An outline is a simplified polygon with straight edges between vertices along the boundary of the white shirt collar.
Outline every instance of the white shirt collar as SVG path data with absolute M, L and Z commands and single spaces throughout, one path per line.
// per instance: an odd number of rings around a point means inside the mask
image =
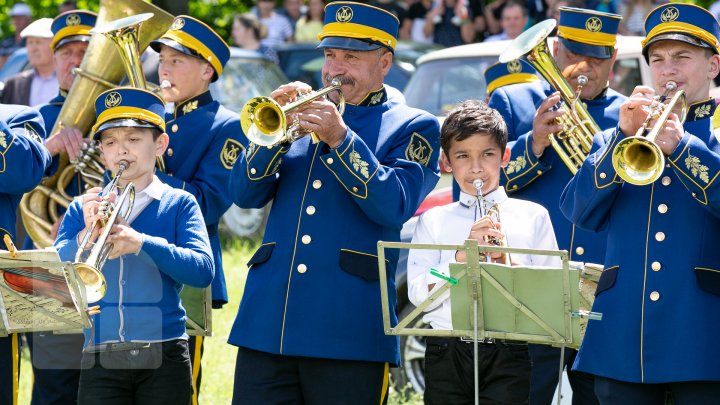
M 165 191 L 169 186 L 164 183 L 155 175 L 153 175 L 153 179 L 149 185 L 145 188 L 137 193 L 136 197 L 141 195 L 150 197 L 151 199 L 160 200 Z
M 503 186 L 499 186 L 497 189 L 484 196 L 484 199 L 491 205 L 504 203 L 508 198 Z M 473 208 L 477 203 L 477 196 L 468 194 L 461 191 L 460 193 L 459 200 L 459 204 L 467 208 Z

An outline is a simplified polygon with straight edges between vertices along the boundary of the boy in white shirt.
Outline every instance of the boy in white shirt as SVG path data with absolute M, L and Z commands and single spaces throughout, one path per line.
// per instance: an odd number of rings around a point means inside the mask
M 411 242 L 427 244 L 461 244 L 468 239 L 477 239 L 480 245 L 488 245 L 488 238 L 504 240 L 508 247 L 557 250 L 557 243 L 547 210 L 538 204 L 507 197 L 504 188 L 499 186 L 500 169 L 507 166 L 510 159 L 510 150 L 507 146 L 507 127 L 500 114 L 482 101 L 468 100 L 450 112 L 441 129 L 442 157 L 461 189 L 459 201 L 429 210 L 420 217 Z M 474 404 L 473 341 L 458 338 L 428 337 L 425 358 L 425 404 Z M 530 362 L 525 342 L 485 339 L 478 346 L 480 385 L 478 395 L 482 404 L 527 404 L 530 386 Z M 465 251 L 410 250 L 408 262 L 408 292 L 411 303 L 418 305 L 428 298 L 436 284 L 445 282 L 429 273 L 432 268 L 449 276 L 449 263 L 465 262 Z M 435 329 L 452 329 L 450 302 L 448 293 L 428 308 L 423 320 Z M 516 255 L 511 256 L 512 264 L 561 267 L 560 259 L 556 256 Z M 498 204 L 500 214 L 497 222 L 488 216 L 481 216 L 478 201 L 484 197 L 486 208 Z M 505 257 L 496 252 L 490 256 L 494 262 L 504 262 Z M 480 198 L 473 183 L 478 179 L 483 181 Z

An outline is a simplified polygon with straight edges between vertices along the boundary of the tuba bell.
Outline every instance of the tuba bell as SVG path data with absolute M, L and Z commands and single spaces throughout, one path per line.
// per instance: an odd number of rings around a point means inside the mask
M 676 81 L 667 81 L 664 93 L 656 99 L 657 104 L 649 108 L 648 115 L 634 136 L 623 139 L 616 145 L 612 153 L 612 164 L 618 175 L 628 183 L 636 185 L 645 185 L 655 182 L 661 175 L 665 166 L 665 159 L 664 154 L 655 141 L 657 136 L 663 128 L 670 114 L 677 104 L 681 104 L 680 120 L 684 121 L 687 111 L 687 101 L 683 90 L 678 90 Z M 655 123 L 652 128 L 648 128 L 651 121 L 656 119 Z M 668 97 L 671 92 L 675 92 L 674 96 L 668 101 Z
M 141 31 L 137 27 L 121 30 L 123 46 L 110 44 L 115 40 L 107 35 L 93 35 L 80 67 L 75 70 L 76 77 L 50 134 L 55 134 L 66 126 L 78 128 L 83 134 L 88 134 L 95 119 L 94 112 L 94 100 L 101 93 L 109 88 L 116 87 L 125 75 L 132 81 L 143 73 L 137 54 L 146 48 L 150 42 L 164 33 L 172 22 L 173 16 L 154 5 L 141 0 L 101 0 L 96 25 L 100 27 L 126 17 L 152 13 L 153 15 L 143 26 Z M 101 185 L 103 181 L 104 164 L 95 145 L 89 144 L 84 147 L 79 158 L 71 163 L 66 155 L 61 153 L 59 167 L 55 175 L 44 179 L 42 183 L 32 191 L 24 195 L 20 204 L 20 214 L 28 234 L 37 246 L 43 248 L 52 245 L 54 241 L 51 235 L 52 225 L 59 220 L 61 208 L 65 209 L 73 199 L 64 191 L 77 174 L 89 186 Z M 136 51 L 126 50 L 134 42 L 138 43 Z M 136 56 L 125 56 L 132 53 Z
M 549 135 L 549 139 L 552 146 L 573 175 L 577 172 L 589 153 L 592 146 L 593 136 L 602 131 L 590 115 L 583 103 L 579 101 L 580 93 L 587 80 L 583 75 L 578 78 L 579 85 L 575 92 L 560 71 L 548 50 L 546 39 L 557 24 L 555 20 L 549 19 L 536 24 L 519 35 L 500 56 L 499 61 L 503 63 L 526 56 L 529 63 L 548 81 L 552 88 L 559 91 L 564 104 L 556 107 L 565 109 L 566 114 L 558 118 L 559 123 L 564 129 L 558 133 Z
M 105 294 L 107 287 L 105 279 L 101 271 L 113 245 L 107 242 L 111 229 L 120 216 L 127 221 L 132 210 L 135 194 L 134 183 L 128 183 L 113 204 L 109 198 L 111 193 L 119 190 L 118 185 L 119 180 L 130 163 L 121 159 L 116 175 L 104 190 L 103 200 L 99 208 L 99 213 L 104 214 L 104 218 L 94 223 L 84 236 L 80 244 L 73 264 L 85 287 L 87 302 L 92 303 L 99 301 Z M 97 226 L 103 227 L 102 231 L 95 242 L 91 242 L 91 238 L 94 231 Z
M 241 127 L 250 141 L 261 146 L 269 146 L 285 142 L 293 142 L 308 134 L 312 137 L 313 143 L 317 143 L 318 139 L 314 133 L 304 130 L 295 122 L 287 129 L 287 115 L 296 109 L 314 100 L 325 96 L 333 92 L 338 92 L 340 100 L 337 106 L 342 116 L 345 104 L 340 80 L 333 78 L 331 84 L 319 90 L 300 95 L 297 100 L 281 107 L 276 101 L 269 97 L 256 97 L 248 101 L 243 107 L 241 114 Z

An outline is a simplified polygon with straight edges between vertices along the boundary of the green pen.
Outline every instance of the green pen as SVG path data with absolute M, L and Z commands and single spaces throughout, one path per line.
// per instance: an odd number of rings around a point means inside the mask
M 458 285 L 458 280 L 454 278 L 445 275 L 440 272 L 436 269 L 434 268 L 430 268 L 430 273 L 433 275 L 454 285 Z

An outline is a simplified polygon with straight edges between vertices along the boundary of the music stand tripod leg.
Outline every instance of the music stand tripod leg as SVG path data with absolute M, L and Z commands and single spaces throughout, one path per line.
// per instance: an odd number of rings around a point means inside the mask
M 562 375 L 564 368 L 565 345 L 563 344 L 561 347 L 559 370 L 558 375 L 559 375 L 558 386 L 557 405 L 561 405 L 562 391 Z
M 478 324 L 477 320 L 478 314 L 478 304 L 477 281 L 473 281 L 473 329 L 474 371 L 474 401 L 475 405 L 479 405 L 479 375 L 478 344 Z

